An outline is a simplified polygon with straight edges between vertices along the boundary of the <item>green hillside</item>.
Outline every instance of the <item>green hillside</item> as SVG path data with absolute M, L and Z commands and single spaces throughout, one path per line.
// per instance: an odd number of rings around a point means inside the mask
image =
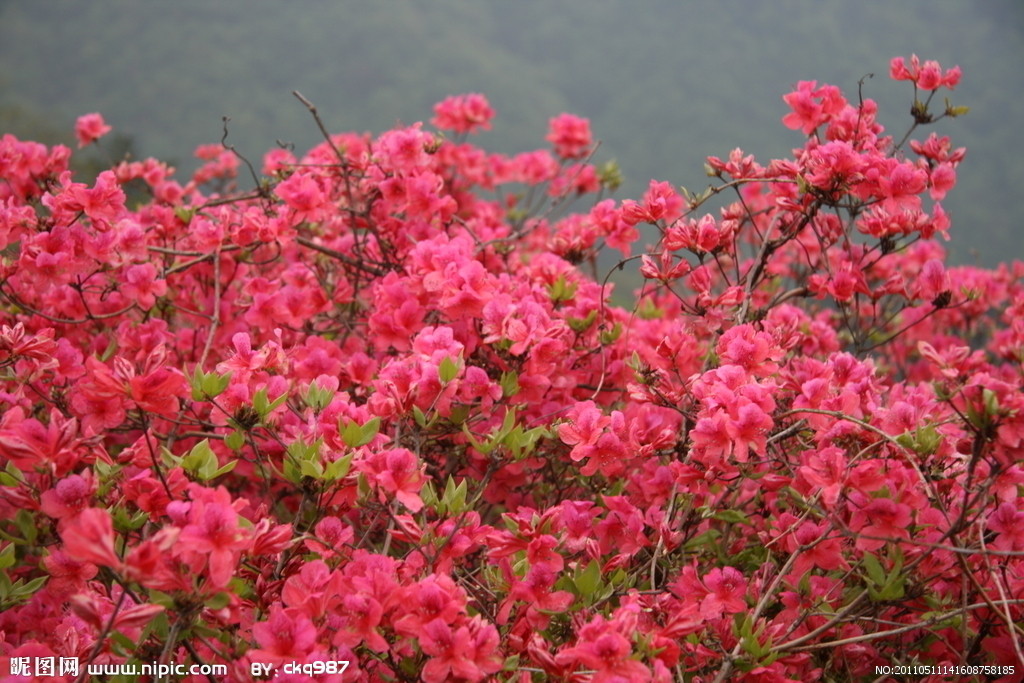
M 992 263 L 1024 254 L 1017 187 L 1024 186 L 1024 143 L 1017 128 L 1024 119 L 1024 7 L 1014 0 L 963 3 L 952 0 L 916 0 L 898 3 L 785 0 L 769 3 L 596 0 L 493 2 L 434 0 L 430 2 L 273 2 L 269 0 L 178 0 L 172 3 L 101 0 L 83 2 L 0 2 L 0 131 L 53 140 L 68 135 L 76 115 L 99 110 L 143 154 L 169 158 L 188 170 L 193 147 L 220 139 L 222 115 L 231 116 L 231 139 L 241 151 L 256 159 L 278 139 L 305 147 L 318 139 L 307 113 L 289 93 L 295 88 L 317 103 L 329 127 L 338 130 L 377 130 L 430 117 L 432 104 L 451 92 L 484 91 L 500 114 L 494 131 L 482 140 L 498 150 L 513 151 L 542 144 L 547 119 L 565 109 L 589 117 L 602 145 L 601 158 L 617 158 L 628 179 L 621 196 L 636 195 L 652 177 L 700 188 L 703 157 L 739 146 L 764 158 L 786 154 L 800 139 L 778 123 L 785 109 L 780 97 L 798 79 L 834 82 L 851 94 L 867 71 L 875 72 L 864 93 L 882 102 L 884 124 L 901 133 L 908 122 L 909 88 L 887 81 L 888 58 L 913 52 L 964 68 L 965 79 L 954 100 L 972 107 L 969 116 L 940 128 L 971 151 L 961 168 L 961 184 L 944 205 L 953 217 L 955 258 Z

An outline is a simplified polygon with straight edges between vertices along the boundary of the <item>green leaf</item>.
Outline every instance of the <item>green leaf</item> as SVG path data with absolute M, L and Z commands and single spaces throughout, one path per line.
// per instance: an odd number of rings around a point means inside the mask
M 223 375 L 212 373 L 207 374 L 202 378 L 201 385 L 202 391 L 207 398 L 215 398 L 224 392 L 230 383 L 232 373 L 228 372 Z
M 351 463 L 355 453 L 350 453 L 345 456 L 329 462 L 324 470 L 324 479 L 330 482 L 336 481 L 345 478 L 350 470 Z
M 187 376 L 190 384 L 192 400 L 196 401 L 200 401 L 204 400 L 202 386 L 205 375 L 198 363 L 193 370 L 192 374 Z
M 468 489 L 468 480 L 464 479 L 456 486 L 453 477 L 449 476 L 445 489 L 440 502 L 440 508 L 443 513 L 458 514 L 466 510 L 466 497 Z
M 800 595 L 805 596 L 810 595 L 810 582 L 811 572 L 804 572 L 798 584 L 798 590 Z
M 502 389 L 504 398 L 509 398 L 518 394 L 520 390 L 520 386 L 518 382 L 518 374 L 514 371 L 507 371 L 503 373 L 499 382 Z
M 970 107 L 966 106 L 953 106 L 948 98 L 945 98 L 945 109 L 944 114 L 952 118 L 965 115 L 970 111 Z
M 621 186 L 624 178 L 621 170 L 616 160 L 612 159 L 600 166 L 597 173 L 598 180 L 602 186 L 613 192 Z
M 343 442 L 351 448 L 357 448 L 368 444 L 375 438 L 379 431 L 380 423 L 380 417 L 374 417 L 362 426 L 352 421 L 347 420 L 343 418 L 344 422 L 340 429 Z
M 238 451 L 245 445 L 245 434 L 239 430 L 235 430 L 224 439 L 225 443 L 231 450 Z
M 181 466 L 189 473 L 195 474 L 213 469 L 216 469 L 218 463 L 215 455 L 210 447 L 208 439 L 203 439 L 194 446 L 189 453 L 181 460 Z
M 557 303 L 570 300 L 574 297 L 579 285 L 576 282 L 568 283 L 563 273 L 555 282 L 548 285 L 547 289 L 552 302 Z
M 598 588 L 601 582 L 601 571 L 599 562 L 595 558 L 581 571 L 578 570 L 573 578 L 573 582 L 579 594 L 585 597 L 590 597 L 594 595 Z
M 489 454 L 492 449 L 489 445 L 485 444 L 477 439 L 470 431 L 467 424 L 463 423 L 462 428 L 463 434 L 466 436 L 473 448 L 485 455 Z
M 100 354 L 99 358 L 102 362 L 106 362 L 112 358 L 118 347 L 116 339 L 116 335 L 112 335 L 110 341 L 104 351 Z
M 28 510 L 22 509 L 15 514 L 15 523 L 24 539 L 28 545 L 34 545 L 38 535 L 38 529 L 34 517 Z
M 876 555 L 869 553 L 865 553 L 863 557 L 863 564 L 869 578 L 875 586 L 882 587 L 886 582 L 886 574 L 879 561 Z
M 893 572 L 878 592 L 878 599 L 881 601 L 893 601 L 902 599 L 905 594 L 905 578 L 900 572 Z
M 637 313 L 640 318 L 645 320 L 660 319 L 664 317 L 665 311 L 657 306 L 651 298 L 645 298 L 638 309 Z
M 9 567 L 13 566 L 16 560 L 15 551 L 15 546 L 12 544 L 8 544 L 0 553 L 0 570 L 6 569 Z
M 740 524 L 749 525 L 749 520 L 743 513 L 737 510 L 729 509 L 723 509 L 715 512 L 712 516 L 714 519 L 726 522 L 730 524 Z
M 144 628 L 139 638 L 138 642 L 145 642 L 150 636 L 154 636 L 158 640 L 165 641 L 170 627 L 166 610 L 154 616 Z M 173 600 L 170 605 L 164 605 L 168 608 L 174 608 Z
M 915 441 L 913 435 L 909 432 L 905 432 L 895 437 L 895 439 L 899 445 L 909 450 L 915 450 Z
M 515 425 L 516 417 L 516 411 L 514 407 L 507 409 L 503 419 L 502 427 L 499 433 L 499 438 L 502 439 L 512 430 Z
M 299 462 L 300 472 L 304 476 L 319 480 L 323 477 L 323 467 L 318 461 L 306 460 L 304 459 Z
M 318 439 L 309 445 L 301 437 L 288 445 L 287 448 L 288 455 L 297 462 L 305 460 L 310 461 L 319 459 L 319 455 L 323 444 L 323 438 Z
M 16 467 L 12 461 L 8 461 L 3 471 L 18 482 L 24 482 L 25 480 L 24 475 L 19 468 Z M 100 464 L 99 460 L 96 464 Z
M 620 322 L 616 322 L 611 330 L 603 330 L 600 334 L 600 342 L 605 345 L 611 344 L 618 340 L 621 335 L 623 328 L 622 324 Z
M 987 416 L 997 416 L 1000 411 L 1000 406 L 998 398 L 995 392 L 987 388 L 983 390 L 983 401 Z
M 239 460 L 233 460 L 208 474 L 210 475 L 203 478 L 205 480 L 209 480 L 217 478 L 234 470 Z
M 309 385 L 306 393 L 305 400 L 306 404 L 317 413 L 322 412 L 331 402 L 336 394 L 334 390 L 320 386 L 315 381 Z
M 455 514 L 459 514 L 465 511 L 467 507 L 466 502 L 468 487 L 468 479 L 463 479 L 455 490 L 455 494 L 448 502 L 448 507 L 449 511 Z
M 265 419 L 268 414 L 284 403 L 287 399 L 287 391 L 270 403 L 268 396 L 267 388 L 263 387 L 254 394 L 253 399 L 253 408 L 261 419 Z
M 268 414 L 280 406 L 288 399 L 287 391 L 270 403 L 267 412 Z
M 691 539 L 684 544 L 684 549 L 690 551 L 694 550 L 703 546 L 707 546 L 714 549 L 722 532 L 712 529 Z
M 569 316 L 566 320 L 570 328 L 577 334 L 581 334 L 591 327 L 597 316 L 597 310 L 593 310 L 584 318 L 577 318 Z
M 414 419 L 417 425 L 421 428 L 426 428 L 428 424 L 428 420 L 422 410 L 418 406 L 414 405 L 412 407 Z
M 11 595 L 23 598 L 28 598 L 41 588 L 50 577 L 48 576 L 40 576 L 22 585 L 20 580 L 14 584 Z
M 230 591 L 239 597 L 245 599 L 251 599 L 255 594 L 253 587 L 250 583 L 236 576 L 231 579 L 228 587 Z
M 120 649 L 119 655 L 126 657 L 130 657 L 138 648 L 137 644 L 126 635 L 116 630 L 110 632 L 109 638 L 118 646 L 114 648 L 115 653 Z
M 454 425 L 462 425 L 470 415 L 470 406 L 463 404 L 452 405 L 450 410 L 449 421 Z
M 436 489 L 434 486 L 432 481 L 428 479 L 422 488 L 421 487 L 420 495 L 425 507 L 429 509 L 436 509 L 439 502 Z
M 446 356 L 441 362 L 438 369 L 439 378 L 442 384 L 448 384 L 457 377 L 460 371 L 460 363 L 457 362 Z
M 920 455 L 930 455 L 934 454 L 942 443 L 943 439 L 942 435 L 937 431 L 933 425 L 928 425 L 918 429 L 916 437 L 917 445 L 915 449 Z
M 302 475 L 295 460 L 291 458 L 285 458 L 282 464 L 283 474 L 286 480 L 297 485 L 301 482 Z
M 154 604 L 162 606 L 168 609 L 174 609 L 174 598 L 170 595 L 161 591 L 151 589 L 149 592 L 149 601 Z

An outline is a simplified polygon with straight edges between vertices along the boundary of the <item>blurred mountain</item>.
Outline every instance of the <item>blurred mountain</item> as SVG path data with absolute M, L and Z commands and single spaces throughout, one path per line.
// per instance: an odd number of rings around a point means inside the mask
M 864 1 L 806 0 L 747 1 L 587 0 L 488 2 L 453 0 L 363 2 L 316 0 L 178 0 L 161 4 L 122 0 L 0 2 L 0 131 L 50 141 L 69 141 L 75 116 L 99 110 L 138 154 L 158 156 L 190 171 L 194 146 L 221 140 L 223 115 L 230 117 L 229 141 L 255 162 L 278 140 L 305 149 L 319 140 L 307 111 L 289 94 L 296 89 L 315 102 L 331 130 L 381 131 L 395 124 L 430 119 L 433 103 L 454 92 L 484 92 L 498 111 L 495 129 L 478 140 L 497 151 L 513 152 L 542 145 L 548 119 L 564 110 L 589 117 L 602 146 L 597 160 L 617 158 L 628 180 L 618 196 L 638 196 L 652 177 L 699 190 L 708 182 L 701 172 L 706 155 L 724 156 L 737 145 L 764 160 L 788 154 L 801 138 L 778 122 L 786 110 L 781 98 L 797 80 L 829 81 L 855 98 L 858 81 L 870 72 L 863 95 L 880 101 L 883 125 L 900 137 L 910 123 L 911 87 L 887 80 L 889 57 L 913 54 L 964 68 L 964 81 L 950 99 L 972 109 L 967 116 L 935 127 L 969 150 L 958 185 L 943 204 L 952 217 L 954 260 L 989 264 L 1024 255 L 1019 187 L 1024 187 L 1024 135 L 1024 5 L 1017 0 L 964 3 L 953 0 Z

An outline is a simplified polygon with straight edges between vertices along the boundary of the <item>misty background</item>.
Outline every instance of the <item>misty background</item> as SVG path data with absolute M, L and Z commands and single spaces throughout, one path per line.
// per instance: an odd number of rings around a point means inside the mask
M 429 0 L 332 1 L 324 0 L 178 0 L 158 3 L 133 0 L 0 0 L 0 133 L 72 145 L 75 117 L 99 110 L 118 136 L 104 141 L 109 153 L 154 156 L 174 163 L 181 181 L 197 166 L 191 156 L 196 145 L 221 141 L 223 115 L 231 117 L 229 142 L 256 164 L 277 141 L 294 143 L 299 154 L 320 141 L 314 122 L 290 92 L 297 89 L 317 105 L 330 131 L 380 132 L 396 124 L 430 120 L 434 103 L 453 93 L 482 92 L 498 112 L 493 129 L 473 141 L 491 150 L 510 153 L 543 147 L 548 119 L 565 110 L 588 118 L 601 147 L 594 161 L 617 160 L 627 180 L 615 198 L 639 197 L 652 177 L 699 191 L 708 185 L 702 164 L 706 155 L 726 156 L 736 146 L 765 163 L 801 145 L 801 135 L 779 123 L 787 109 L 781 99 L 799 79 L 835 84 L 855 101 L 858 81 L 868 73 L 863 95 L 879 101 L 881 123 L 898 139 L 911 124 L 912 86 L 888 80 L 888 59 L 912 54 L 964 69 L 962 84 L 949 96 L 952 103 L 971 107 L 969 115 L 914 132 L 922 140 L 933 130 L 968 148 L 957 186 L 942 203 L 952 218 L 951 261 L 989 265 L 1024 256 L 1022 213 L 1024 177 L 1024 4 L 1019 0 L 924 0 L 845 2 L 838 0 L 675 0 Z M 942 92 L 931 107 L 942 112 Z

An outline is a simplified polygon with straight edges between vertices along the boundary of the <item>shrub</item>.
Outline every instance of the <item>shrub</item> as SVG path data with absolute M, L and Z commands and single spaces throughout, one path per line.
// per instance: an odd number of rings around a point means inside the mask
M 226 666 L 185 672 L 187 680 L 464 681 L 876 681 L 884 666 L 979 666 L 978 674 L 1020 681 L 1024 534 L 1023 265 L 947 268 L 935 238 L 951 228 L 939 201 L 952 187 L 964 152 L 938 136 L 911 139 L 919 128 L 965 108 L 931 109 L 936 92 L 957 86 L 960 70 L 894 59 L 890 75 L 913 83 L 913 122 L 900 140 L 885 134 L 870 98 L 850 103 L 837 87 L 804 81 L 783 98 L 792 109 L 782 122 L 808 136 L 792 157 L 763 164 L 739 150 L 706 163 L 712 185 L 697 193 L 655 180 L 639 201 L 607 199 L 620 178 L 614 165 L 595 166 L 589 121 L 565 114 L 551 120 L 550 148 L 503 157 L 466 142 L 471 132 L 490 126 L 494 112 L 481 94 L 450 98 L 435 108 L 437 133 L 419 123 L 373 136 L 332 135 L 300 158 L 280 148 L 265 155 L 260 173 L 230 146 L 200 147 L 204 164 L 185 185 L 159 160 L 125 161 L 83 185 L 67 171 L 71 151 L 5 137 L 0 142 L 0 372 L 5 411 L 0 419 L 0 646 L 13 674 L 40 672 L 80 681 L 103 665 Z M 611 305 L 611 287 L 592 276 L 602 247 L 614 247 L 646 280 L 630 309 Z M 97 114 L 79 120 L 79 141 L 91 144 L 110 129 Z M 152 198 L 129 208 L 122 185 L 144 181 Z M 657 229 L 657 243 L 633 256 L 644 224 Z M 903 671 L 967 678 L 969 668 Z M 716 195 L 730 199 L 717 215 L 700 211 Z

